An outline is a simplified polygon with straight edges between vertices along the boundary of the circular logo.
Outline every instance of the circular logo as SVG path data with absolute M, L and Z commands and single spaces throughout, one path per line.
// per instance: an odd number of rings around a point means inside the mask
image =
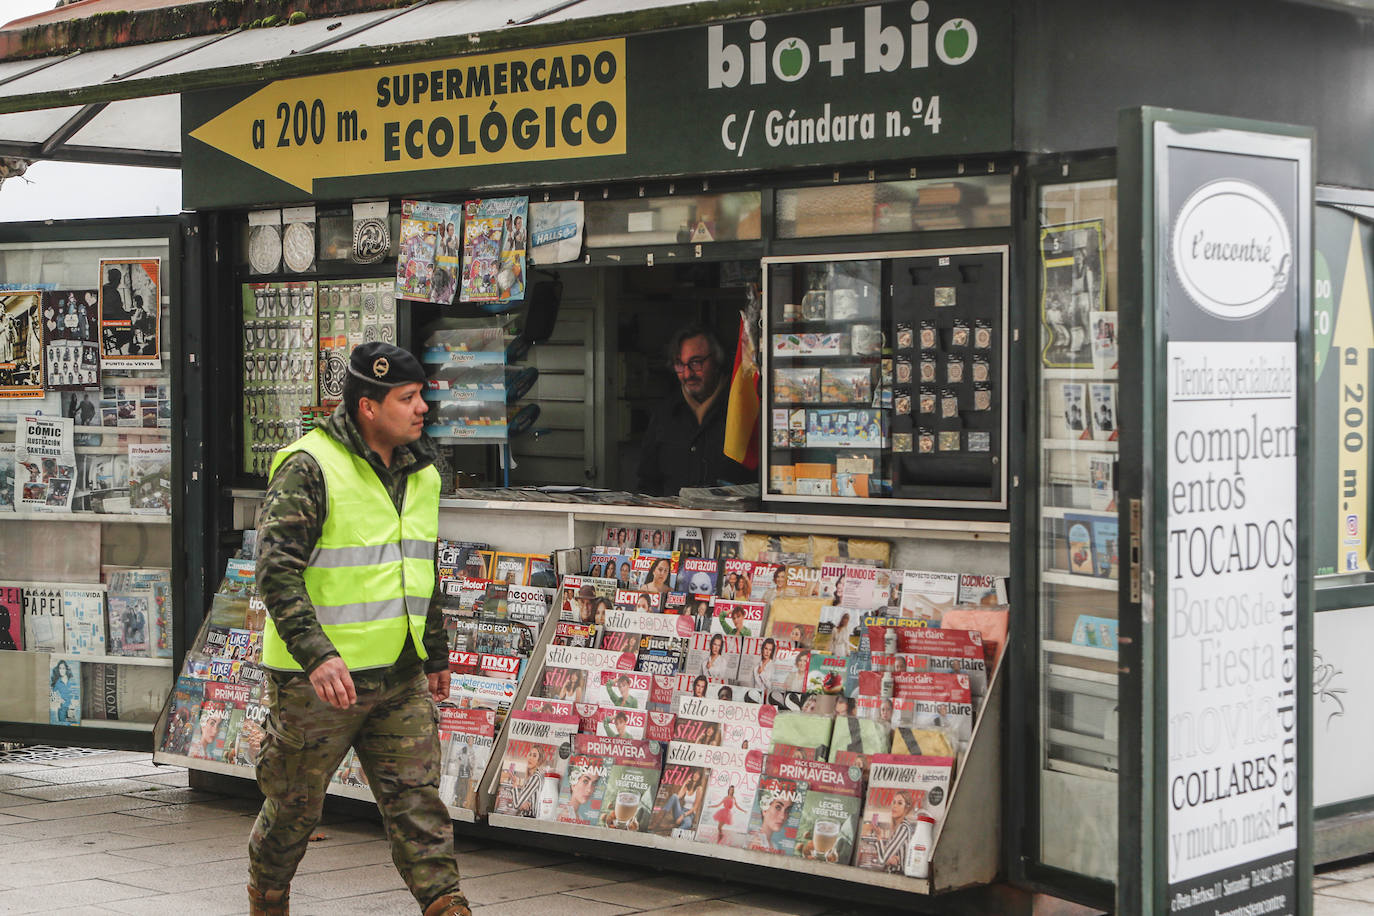
M 977 49 L 978 35 L 976 27 L 967 19 L 954 19 L 944 23 L 937 32 L 934 43 L 936 54 L 944 64 L 956 66 L 962 64 L 971 58 Z
M 377 379 L 385 378 L 389 370 L 389 361 L 384 357 L 380 357 L 374 361 L 372 368 L 374 375 Z
M 1292 241 L 1288 226 L 1276 203 L 1264 191 L 1249 182 L 1233 179 L 1222 179 L 1205 184 L 1191 194 L 1176 216 L 1170 242 L 1176 274 L 1187 295 L 1204 311 L 1221 319 L 1240 320 L 1251 318 L 1268 308 L 1289 285 L 1293 263 Z

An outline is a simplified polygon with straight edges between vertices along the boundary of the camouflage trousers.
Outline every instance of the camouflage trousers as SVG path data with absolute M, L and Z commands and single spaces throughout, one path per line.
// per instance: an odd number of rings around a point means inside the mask
M 319 699 L 306 676 L 268 679 L 269 711 L 256 779 L 266 798 L 252 830 L 249 846 L 250 882 L 260 890 L 288 888 L 320 819 L 328 783 L 352 745 L 383 817 L 395 864 L 421 909 L 444 894 L 459 894 L 459 874 L 454 854 L 451 816 L 439 796 L 440 757 L 436 707 L 428 693 L 426 675 L 413 668 L 408 672 L 355 678 L 357 704 L 341 711 Z

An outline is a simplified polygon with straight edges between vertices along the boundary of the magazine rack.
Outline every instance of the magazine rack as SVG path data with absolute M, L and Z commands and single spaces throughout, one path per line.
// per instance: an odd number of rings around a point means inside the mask
M 683 839 L 492 813 L 507 735 L 503 727 L 479 787 L 479 807 L 487 813 L 487 824 L 496 828 L 663 851 L 704 860 L 720 859 L 817 877 L 857 886 L 928 895 L 991 883 L 998 872 L 1001 841 L 1001 722 L 1004 692 L 1002 674 L 1007 653 L 1004 645 L 980 712 L 967 753 L 952 788 L 949 812 L 936 839 L 931 859 L 931 877 L 923 879 L 712 844 Z M 532 657 L 531 670 L 522 681 L 525 696 L 542 673 L 548 638 L 544 638 Z

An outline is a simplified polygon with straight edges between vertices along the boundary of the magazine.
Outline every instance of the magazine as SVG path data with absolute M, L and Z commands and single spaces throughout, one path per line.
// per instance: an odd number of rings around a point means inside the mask
M 951 756 L 921 756 L 880 754 L 872 758 L 868 774 L 868 782 L 854 863 L 859 868 L 896 873 L 902 873 L 919 814 L 932 816 L 937 836 L 947 809 L 954 762 Z
M 647 709 L 653 676 L 642 672 L 611 669 L 602 669 L 589 677 L 584 702 L 630 709 Z
M 986 651 L 979 632 L 950 628 L 898 627 L 898 652 L 925 657 L 922 670 L 963 674 L 969 677 L 974 698 L 981 698 L 986 690 L 987 680 Z M 869 626 L 870 641 L 874 644 L 882 645 L 885 626 Z
M 764 603 L 714 598 L 711 603 L 712 617 L 710 632 L 727 636 L 748 638 L 762 635 L 768 608 Z
M 572 735 L 576 733 L 579 722 L 577 715 L 562 716 L 517 710 L 510 713 L 506 748 L 500 767 L 498 787 L 494 811 L 501 814 L 529 817 L 535 816 L 541 778 L 545 772 L 551 770 L 560 776 L 560 780 L 567 775 L 567 767 Z
M 716 594 L 721 561 L 697 556 L 686 556 L 681 561 L 676 588 L 681 591 L 704 594 Z
M 685 674 L 692 676 L 702 675 L 712 680 L 736 682 L 740 664 L 741 638 L 736 636 L 728 636 L 718 633 L 694 633 L 687 653 Z
M 736 559 L 740 557 L 741 545 L 744 532 L 739 529 L 714 529 L 711 533 L 708 552 L 713 558 L 721 560 Z
M 62 611 L 62 589 L 54 587 L 35 586 L 22 588 L 24 639 L 24 646 L 31 651 L 61 653 L 66 651 L 65 626 Z
M 175 755 L 186 755 L 188 750 L 204 694 L 204 680 L 183 674 L 177 680 L 171 696 L 170 705 L 160 749 L 167 753 Z
M 794 759 L 817 760 L 825 761 L 829 759 L 829 748 L 833 727 L 831 717 L 790 711 L 779 711 L 774 721 L 770 747 L 768 753 Z
M 109 654 L 127 656 L 150 656 L 149 641 L 149 605 L 146 597 L 139 595 L 110 593 L 108 597 L 109 633 Z
M 902 575 L 900 616 L 931 621 L 938 625 L 945 611 L 957 603 L 959 576 L 955 573 L 928 572 L 917 570 L 905 570 Z
M 44 377 L 40 291 L 6 291 L 0 294 L 0 399 L 38 399 L 44 397 Z
M 1092 340 L 1092 357 L 1093 367 L 1097 372 L 1118 369 L 1117 311 L 1091 311 L 1090 316 L 1090 325 Z
M 23 619 L 23 600 L 21 588 L 14 586 L 0 586 L 0 650 L 22 650 L 25 646 Z
M 783 596 L 774 599 L 769 608 L 767 625 L 763 634 L 781 640 L 791 641 L 807 651 L 813 647 L 819 627 L 821 615 L 828 602 L 818 597 L 799 597 Z
M 959 578 L 958 605 L 969 605 L 998 606 L 1008 604 L 1007 582 L 1004 577 L 988 575 L 961 574 Z
M 706 790 L 695 840 L 743 849 L 748 843 L 749 814 L 752 809 L 764 760 L 763 751 L 732 747 L 713 747 L 702 745 L 706 749 L 692 757 L 713 762 L 706 770 Z
M 496 714 L 493 710 L 454 708 L 440 705 L 439 738 L 442 750 L 440 794 L 445 803 L 454 807 L 472 810 L 476 809 L 478 783 L 488 763 L 495 740 Z
M 66 649 L 70 654 L 101 656 L 106 655 L 104 591 L 99 589 L 63 588 L 63 617 L 65 632 Z
M 165 670 L 151 667 L 103 663 L 83 660 L 81 666 L 83 709 L 83 719 L 99 719 L 149 723 L 155 723 L 159 718 L 170 687 Z
M 681 527 L 674 530 L 672 545 L 671 549 L 685 559 L 693 557 L 699 558 L 706 556 L 704 539 L 702 529 L 695 527 Z
M 403 200 L 396 279 L 396 297 L 445 304 L 452 303 L 461 270 L 460 254 L 462 249 L 460 233 L 463 222 L 463 209 L 460 205 L 410 200 Z
M 1066 513 L 1064 517 L 1065 546 L 1064 567 L 1070 574 L 1093 576 L 1097 575 L 1093 552 L 1093 529 L 1096 519 L 1088 516 Z
M 1089 469 L 1089 508 L 1095 511 L 1110 511 L 1115 509 L 1115 477 L 1114 473 L 1115 459 L 1112 454 L 1092 454 L 1088 455 Z
M 49 390 L 78 390 L 99 385 L 99 348 L 98 295 L 96 290 L 78 290 L 46 291 L 41 294 L 45 349 L 45 387 Z M 93 425 L 86 421 L 79 425 Z
M 847 864 L 852 856 L 862 800 L 862 780 L 852 768 L 823 762 L 788 758 L 770 754 L 763 760 L 763 770 L 751 811 L 748 848 L 756 851 Z
M 58 655 L 52 655 L 49 662 L 49 725 L 80 725 L 82 720 L 81 672 L 81 664 L 79 660 Z
M 777 713 L 773 706 L 752 704 L 739 701 L 684 696 L 677 703 L 678 729 L 674 734 L 675 741 L 683 739 L 687 731 L 683 725 L 685 719 L 717 724 L 722 746 L 761 750 L 770 747 L 774 719 Z
M 76 463 L 73 442 L 73 422 L 70 418 L 27 416 L 19 419 L 16 438 L 15 473 L 16 507 L 23 511 L 70 512 L 76 476 Z
M 662 765 L 662 751 L 659 742 L 621 738 L 605 738 L 594 735 L 578 734 L 573 737 L 567 778 L 560 790 L 558 817 L 559 821 L 639 832 L 648 823 L 658 786 Z
M 741 640 L 739 662 L 735 683 L 746 687 L 767 690 L 781 690 L 791 677 L 798 655 L 801 651 L 795 643 L 770 637 L 752 637 Z
M 15 467 L 16 443 L 0 443 L 0 512 L 12 512 L 16 509 L 15 486 L 16 473 Z
M 1099 440 L 1116 441 L 1119 437 L 1117 421 L 1117 385 L 1113 383 L 1090 383 L 1089 388 L 1090 393 L 1092 438 Z
M 649 818 L 643 829 L 646 833 L 689 839 L 694 838 L 702 816 L 710 770 L 719 763 L 724 763 L 733 758 L 736 752 L 688 742 L 675 741 L 668 744 L 664 756 L 664 766 Z
M 523 196 L 466 201 L 464 208 L 463 237 L 463 258 L 460 301 L 496 305 L 519 302 L 525 299 L 528 199 Z
M 129 447 L 129 473 L 130 509 L 132 513 L 146 515 L 170 515 L 172 496 L 171 444 L 167 442 L 148 444 L 130 442 Z
M 825 562 L 820 568 L 819 595 L 832 603 L 847 608 L 871 612 L 888 604 L 892 571 L 873 566 L 833 562 Z

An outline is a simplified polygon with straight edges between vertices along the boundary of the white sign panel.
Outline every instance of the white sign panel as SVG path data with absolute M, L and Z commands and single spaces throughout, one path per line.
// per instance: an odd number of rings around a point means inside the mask
M 1368 762 L 1374 758 L 1374 729 L 1369 728 L 1374 716 L 1374 665 L 1369 665 L 1369 646 L 1374 643 L 1374 606 L 1320 612 L 1314 615 L 1313 704 L 1313 783 L 1314 805 L 1320 807 L 1374 796 L 1374 769 Z
M 1152 595 L 1166 639 L 1167 764 L 1163 786 L 1168 817 L 1164 836 L 1169 914 L 1296 913 L 1295 865 L 1299 814 L 1298 527 L 1298 315 L 1305 306 L 1310 242 L 1310 143 L 1305 139 L 1229 130 L 1181 131 L 1157 122 L 1155 132 L 1157 312 L 1165 329 L 1166 423 L 1155 454 L 1164 459 L 1165 505 L 1154 510 L 1167 521 L 1166 557 Z

